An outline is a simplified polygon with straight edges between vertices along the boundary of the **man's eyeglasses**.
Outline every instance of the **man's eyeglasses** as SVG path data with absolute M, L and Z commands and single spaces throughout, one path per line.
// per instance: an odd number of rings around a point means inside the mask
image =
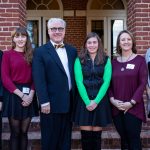
M 56 32 L 58 29 L 59 32 L 63 32 L 64 30 L 64 28 L 62 27 L 58 27 L 60 28 L 52 27 L 54 28 L 50 28 L 52 32 Z

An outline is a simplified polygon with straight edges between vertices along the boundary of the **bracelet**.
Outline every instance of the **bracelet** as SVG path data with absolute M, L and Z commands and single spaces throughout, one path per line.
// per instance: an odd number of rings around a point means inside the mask
M 24 96 L 24 92 L 21 98 L 21 100 Z
M 135 104 L 135 102 L 134 104 L 131 100 L 130 103 L 133 107 Z

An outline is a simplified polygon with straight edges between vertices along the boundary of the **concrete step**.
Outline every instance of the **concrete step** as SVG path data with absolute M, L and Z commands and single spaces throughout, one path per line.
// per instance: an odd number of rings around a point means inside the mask
M 104 128 L 104 130 L 102 133 L 102 148 L 106 150 L 111 150 L 116 149 L 116 150 L 120 148 L 120 138 L 114 127 L 114 126 L 111 125 L 106 128 Z M 33 118 L 31 123 L 28 135 L 29 141 L 29 146 L 28 150 L 41 150 L 41 146 L 40 142 L 41 136 L 40 132 L 39 117 L 35 117 L 37 118 Z M 143 124 L 142 132 L 141 134 L 143 149 L 145 148 L 145 150 L 150 150 L 150 126 L 146 125 L 148 124 Z M 3 145 L 3 150 L 8 150 L 9 140 L 10 135 L 9 128 L 8 120 L 5 118 L 3 118 L 3 131 L 2 135 Z M 80 132 L 78 127 L 73 127 L 72 138 L 72 150 L 81 150 L 81 137 Z
M 119 149 L 100 149 L 103 150 L 121 150 Z M 150 148 L 144 148 L 141 150 L 150 150 Z M 70 149 L 73 150 L 82 150 L 80 149 Z
M 40 129 L 40 118 L 38 117 L 33 117 L 33 118 L 30 125 L 29 131 L 39 131 Z M 8 119 L 7 118 L 3 118 L 3 132 L 8 132 L 9 130 L 9 126 Z M 145 130 L 150 130 L 150 120 L 149 118 L 146 124 L 145 122 L 142 126 L 142 129 Z M 109 125 L 109 126 L 104 128 L 105 131 L 115 130 L 115 127 L 113 125 Z M 79 129 L 79 127 L 73 127 L 73 131 L 78 131 Z
M 112 149 L 119 148 L 120 146 L 120 139 L 118 133 L 114 131 L 103 131 L 102 136 L 102 148 L 108 149 Z M 33 131 L 35 132 L 30 132 L 28 133 L 29 143 L 29 150 L 37 150 L 37 148 L 40 148 L 40 142 L 41 136 L 40 131 Z M 81 149 L 81 138 L 80 131 L 73 131 L 72 134 L 72 148 L 75 149 Z M 141 135 L 143 148 L 149 148 L 149 150 L 150 150 L 150 131 L 142 131 Z M 4 149 L 2 150 L 8 150 L 8 144 L 10 135 L 9 131 L 8 133 L 4 133 L 2 134 L 3 144 Z

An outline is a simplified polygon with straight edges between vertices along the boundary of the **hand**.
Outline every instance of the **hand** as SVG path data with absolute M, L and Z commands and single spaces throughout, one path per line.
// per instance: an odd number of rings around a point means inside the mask
M 89 111 L 92 111 L 92 107 L 93 106 L 89 105 L 87 107 L 86 105 L 86 109 Z
M 23 98 L 21 99 L 23 100 L 22 105 L 25 107 L 30 105 L 33 99 L 34 98 L 28 95 L 24 94 Z
M 0 111 L 2 111 L 2 104 L 4 103 L 0 102 Z
M 93 109 L 91 105 L 92 105 L 90 100 L 90 103 L 87 107 L 86 105 L 86 109 L 89 111 L 92 111 Z
M 86 107 L 89 111 L 93 111 L 97 106 L 97 104 L 93 101 L 95 100 L 91 100 L 90 104 Z
M 49 114 L 50 112 L 50 104 L 45 105 L 47 106 L 41 106 L 41 112 L 45 114 Z
M 110 99 L 111 103 L 117 108 L 120 110 L 124 111 L 125 109 L 121 106 L 123 106 L 123 101 L 115 99 Z
M 124 102 L 122 107 L 125 111 L 124 110 L 124 114 L 131 108 L 133 107 L 131 103 L 129 102 Z
M 92 110 L 94 110 L 98 105 L 94 102 L 96 101 L 92 100 L 91 101 Z

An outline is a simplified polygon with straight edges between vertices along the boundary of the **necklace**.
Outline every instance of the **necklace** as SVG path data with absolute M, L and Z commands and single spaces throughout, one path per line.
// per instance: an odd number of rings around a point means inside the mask
M 122 56 L 121 54 L 121 64 L 122 62 L 121 66 L 122 64 L 121 71 L 123 71 L 125 70 L 124 64 L 123 66 Z M 133 53 L 131 53 L 127 59 L 126 61 L 123 62 L 128 62 L 131 57 Z

